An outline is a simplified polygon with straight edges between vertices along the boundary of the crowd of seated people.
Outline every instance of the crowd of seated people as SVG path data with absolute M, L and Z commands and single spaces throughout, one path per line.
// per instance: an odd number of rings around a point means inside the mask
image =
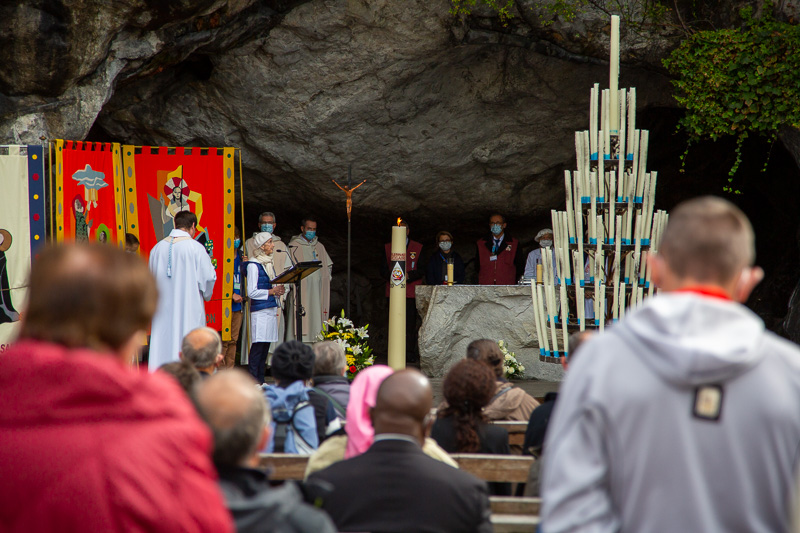
M 490 495 L 510 494 L 507 484 L 490 485 L 458 467 L 449 453 L 510 454 L 508 432 L 491 421 L 529 421 L 522 451 L 538 458 L 526 494 L 542 494 L 542 531 L 790 531 L 800 427 L 800 349 L 766 331 L 760 319 L 742 305 L 764 273 L 754 266 L 753 228 L 737 208 L 719 199 L 698 199 L 674 210 L 653 263 L 653 280 L 663 292 L 601 334 L 573 336 L 570 366 L 559 396 L 547 396 L 543 404 L 502 378 L 503 357 L 496 343 L 483 339 L 473 342 L 443 380 L 444 401 L 434 412 L 432 383 L 420 372 L 377 365 L 361 370 L 350 385 L 344 376 L 343 351 L 333 342 L 311 347 L 292 340 L 277 347 L 271 364 L 274 382 L 260 386 L 242 370 L 221 370 L 220 336 L 203 327 L 185 337 L 180 360 L 150 374 L 131 367 L 158 302 L 155 281 L 141 259 L 107 246 L 81 244 L 47 247 L 32 264 L 27 304 L 18 340 L 0 356 L 0 433 L 0 528 L 4 531 L 241 531 L 331 532 L 336 531 L 492 531 Z M 262 453 L 308 454 L 306 480 L 274 484 L 259 466 Z

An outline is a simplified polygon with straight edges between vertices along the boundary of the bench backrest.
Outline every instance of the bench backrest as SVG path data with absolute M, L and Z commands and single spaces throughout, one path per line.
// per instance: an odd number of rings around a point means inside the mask
M 534 459 L 530 456 L 479 454 L 451 454 L 452 458 L 458 463 L 460 469 L 471 473 L 481 479 L 491 482 L 527 482 L 529 471 Z
M 507 430 L 509 439 L 509 446 L 521 446 L 523 445 L 525 433 L 529 422 L 521 421 L 511 421 L 501 420 L 499 421 L 493 421 L 492 423 Z
M 486 454 L 452 454 L 451 456 L 459 465 L 462 470 L 469 472 L 481 479 L 492 482 L 526 482 L 528 478 L 528 472 L 534 460 L 531 456 L 498 455 Z M 293 454 L 272 453 L 260 455 L 259 467 L 271 470 L 270 479 L 277 480 L 302 480 L 308 461 L 308 456 Z
M 260 454 L 259 467 L 270 470 L 269 478 L 272 480 L 303 480 L 309 457 L 305 455 L 278 453 L 272 453 L 268 454 Z

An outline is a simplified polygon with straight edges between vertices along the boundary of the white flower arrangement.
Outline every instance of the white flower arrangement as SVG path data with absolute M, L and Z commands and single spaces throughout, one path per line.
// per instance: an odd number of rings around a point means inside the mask
M 322 329 L 316 337 L 316 341 L 328 340 L 336 342 L 344 349 L 348 368 L 347 377 L 351 379 L 361 370 L 374 364 L 374 357 L 367 341 L 369 336 L 367 332 L 368 324 L 360 328 L 355 328 L 353 322 L 345 316 L 343 309 L 340 316 L 335 316 L 324 322 Z
M 504 340 L 499 340 L 498 343 L 500 349 L 504 356 L 504 362 L 503 366 L 504 374 L 507 379 L 520 379 L 524 378 L 525 367 L 516 359 L 516 354 L 509 350 Z

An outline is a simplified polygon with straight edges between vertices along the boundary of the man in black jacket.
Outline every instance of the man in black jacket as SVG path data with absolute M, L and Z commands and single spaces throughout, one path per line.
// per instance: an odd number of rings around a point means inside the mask
M 290 533 L 331 533 L 337 531 L 328 516 L 323 512 L 305 503 L 298 487 L 294 484 L 288 483 L 276 488 L 270 487 L 265 473 L 255 468 L 258 464 L 258 453 L 265 445 L 269 437 L 270 410 L 262 393 L 250 376 L 239 370 L 226 370 L 213 375 L 201 383 L 197 390 L 196 399 L 198 410 L 209 426 L 214 436 L 213 459 L 219 474 L 219 484 L 239 533 L 253 533 L 267 531 Z
M 432 406 L 432 390 L 426 377 L 413 368 L 392 374 L 381 384 L 371 416 L 375 434 L 374 443 L 364 454 L 335 464 L 312 475 L 310 481 L 326 481 L 335 488 L 325 499 L 323 507 L 332 517 L 339 531 L 420 532 L 447 531 L 470 532 L 491 532 L 489 501 L 486 483 L 471 475 L 428 457 L 421 450 L 429 425 L 429 413 Z

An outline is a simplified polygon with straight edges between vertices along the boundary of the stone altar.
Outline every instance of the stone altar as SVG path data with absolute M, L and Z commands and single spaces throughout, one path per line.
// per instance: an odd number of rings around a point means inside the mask
M 531 290 L 529 286 L 487 286 L 469 285 L 443 286 L 420 286 L 416 288 L 416 304 L 418 312 L 422 318 L 422 325 L 419 331 L 419 351 L 422 371 L 430 377 L 443 377 L 452 365 L 465 356 L 467 346 L 472 340 L 483 338 L 506 341 L 510 351 L 515 352 L 518 360 L 525 368 L 525 377 L 559 382 L 563 376 L 563 370 L 559 364 L 541 362 L 539 358 L 539 346 L 533 321 Z

